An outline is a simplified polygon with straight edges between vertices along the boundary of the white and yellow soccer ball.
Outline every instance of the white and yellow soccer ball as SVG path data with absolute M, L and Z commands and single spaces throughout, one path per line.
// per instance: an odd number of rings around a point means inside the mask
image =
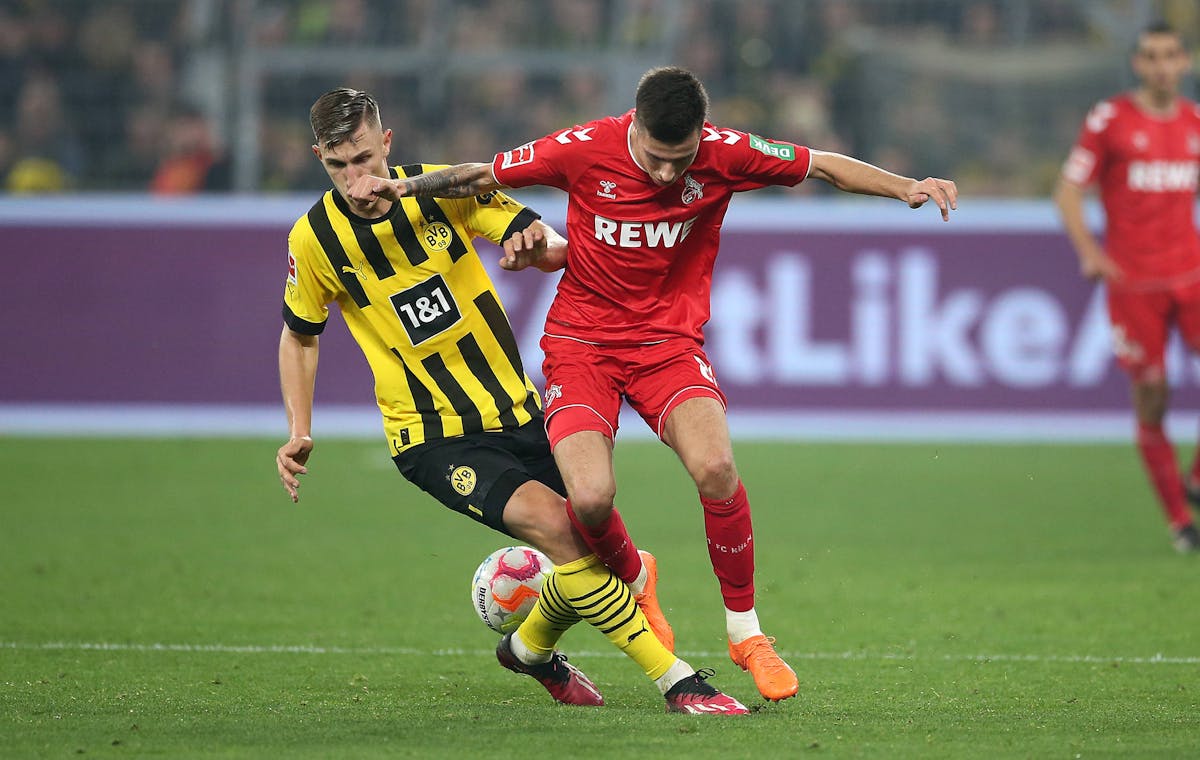
M 550 576 L 553 566 L 548 557 L 535 549 L 524 546 L 512 546 L 499 549 L 485 558 L 476 571 L 472 583 L 472 600 L 476 613 L 485 624 L 499 633 L 507 633 L 516 629 L 530 613 L 540 596 L 544 582 Z

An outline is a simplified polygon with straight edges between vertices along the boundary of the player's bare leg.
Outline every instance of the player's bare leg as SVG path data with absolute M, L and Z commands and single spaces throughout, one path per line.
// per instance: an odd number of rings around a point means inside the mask
M 657 599 L 657 564 L 654 557 L 647 552 L 639 552 L 614 505 L 616 482 L 612 467 L 612 441 L 606 434 L 593 430 L 581 430 L 565 437 L 554 446 L 553 453 L 568 492 L 567 515 L 590 548 L 615 574 L 629 585 L 654 634 L 669 651 L 674 651 L 674 635 Z
M 715 396 L 688 398 L 670 411 L 664 426 L 663 440 L 674 449 L 696 484 L 703 508 L 710 560 L 719 582 L 726 609 L 726 624 L 731 658 L 738 666 L 751 673 L 760 692 L 768 700 L 781 700 L 794 696 L 799 689 L 795 673 L 775 652 L 772 638 L 766 637 L 761 630 L 754 604 L 754 547 L 749 501 L 736 469 L 723 405 Z
M 563 507 L 563 497 L 539 481 L 530 480 L 518 487 L 506 504 L 503 516 L 505 527 L 512 536 L 536 548 L 547 556 L 557 566 L 591 554 L 590 548 L 574 528 Z
M 1147 474 L 1156 492 L 1172 533 L 1172 542 L 1177 551 L 1184 552 L 1200 550 L 1200 536 L 1197 532 L 1187 505 L 1184 485 L 1180 474 L 1173 447 L 1167 438 L 1163 426 L 1169 393 L 1165 378 L 1160 368 L 1140 372 L 1134 379 L 1132 385 L 1133 403 L 1138 422 L 1137 443 Z

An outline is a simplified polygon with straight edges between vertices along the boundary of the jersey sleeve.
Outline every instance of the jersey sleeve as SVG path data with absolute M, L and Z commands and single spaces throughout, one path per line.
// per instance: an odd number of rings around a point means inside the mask
M 735 191 L 751 190 L 771 185 L 795 186 L 808 176 L 811 165 L 811 153 L 808 147 L 785 141 L 771 139 L 748 133 L 705 125 L 702 142 L 719 154 L 718 165 L 724 167 L 733 183 Z
M 1107 157 L 1107 135 L 1109 127 L 1117 113 L 1116 105 L 1109 101 L 1102 101 L 1093 107 L 1085 119 L 1076 142 L 1070 152 L 1062 170 L 1062 176 L 1066 181 L 1079 186 L 1085 186 L 1095 181 Z
M 458 212 L 465 228 L 474 236 L 482 237 L 496 244 L 500 244 L 515 232 L 526 228 L 534 221 L 541 218 L 539 214 L 503 192 L 496 191 L 476 196 L 457 200 Z
M 568 190 L 571 177 L 579 167 L 589 165 L 588 150 L 594 126 L 577 126 L 567 130 L 563 130 L 495 155 L 492 164 L 492 172 L 497 182 L 507 187 L 526 187 L 534 185 L 542 185 Z
M 308 335 L 318 335 L 324 330 L 328 317 L 328 304 L 336 298 L 336 290 L 333 285 L 326 266 L 322 266 L 323 255 L 311 235 L 306 235 L 302 222 L 298 222 L 288 237 L 287 262 L 288 266 L 282 313 L 284 321 L 288 328 L 295 332 Z

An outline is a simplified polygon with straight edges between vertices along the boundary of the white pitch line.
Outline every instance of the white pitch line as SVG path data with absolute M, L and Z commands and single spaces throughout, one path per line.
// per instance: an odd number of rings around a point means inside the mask
M 217 644 L 83 642 L 51 641 L 47 642 L 0 641 L 0 650 L 49 651 L 182 652 L 246 654 L 381 655 L 430 657 L 493 656 L 492 649 L 420 649 L 408 647 L 351 647 L 304 645 L 245 645 Z M 782 651 L 781 656 L 792 660 L 853 661 L 922 661 L 1031 663 L 1189 665 L 1200 664 L 1199 656 L 1169 656 L 1158 653 L 1148 656 L 1123 656 L 1032 654 L 922 654 L 848 651 L 844 652 L 794 652 Z M 623 656 L 619 651 L 571 651 L 574 656 L 594 658 L 615 658 Z M 700 658 L 719 658 L 726 652 L 689 652 L 686 656 Z

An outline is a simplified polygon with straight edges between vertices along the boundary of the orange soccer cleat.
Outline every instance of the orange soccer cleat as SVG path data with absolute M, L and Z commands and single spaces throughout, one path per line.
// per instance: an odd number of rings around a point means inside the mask
M 738 643 L 729 642 L 729 651 L 732 661 L 742 669 L 750 672 L 762 696 L 769 700 L 778 701 L 795 696 L 798 691 L 798 682 L 795 673 L 776 653 L 773 646 L 775 639 L 759 634 Z
M 647 571 L 647 580 L 642 593 L 634 595 L 635 602 L 647 619 L 652 632 L 668 651 L 674 653 L 675 647 L 673 630 L 666 619 L 657 599 L 656 589 L 657 581 L 657 567 L 655 557 L 647 551 L 639 550 L 639 554 Z

